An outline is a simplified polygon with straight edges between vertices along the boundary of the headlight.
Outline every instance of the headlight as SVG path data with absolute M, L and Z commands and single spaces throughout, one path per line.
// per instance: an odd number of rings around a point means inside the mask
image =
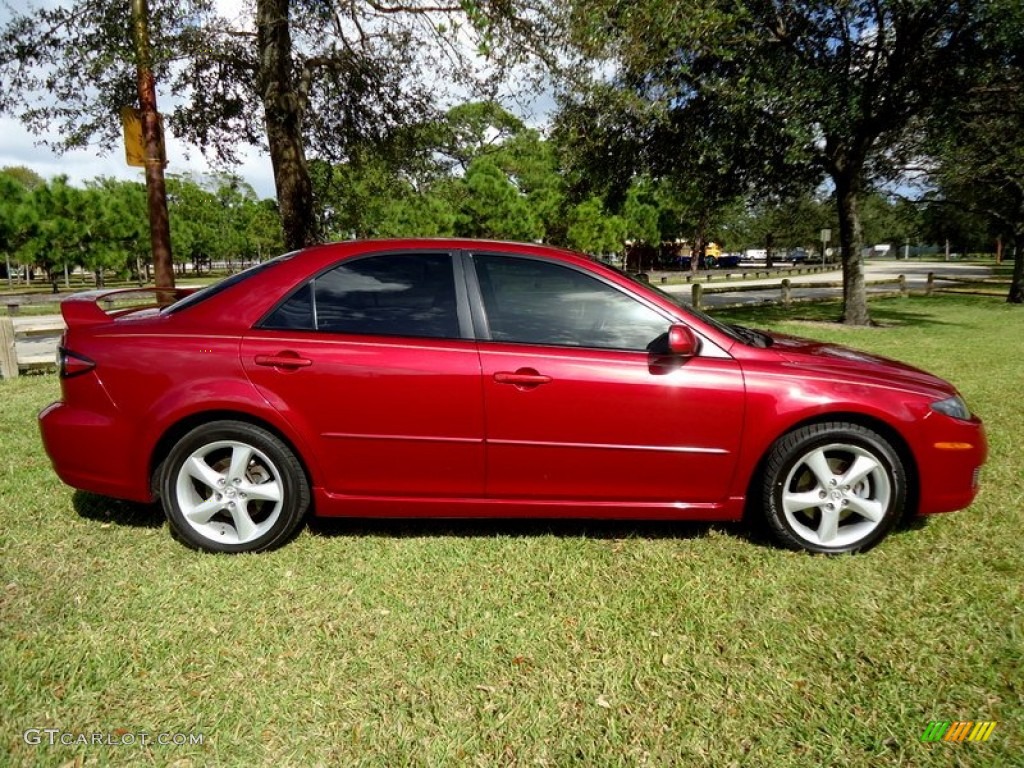
M 965 402 L 959 396 L 955 396 L 931 404 L 931 409 L 956 419 L 967 421 L 971 418 L 970 412 Z

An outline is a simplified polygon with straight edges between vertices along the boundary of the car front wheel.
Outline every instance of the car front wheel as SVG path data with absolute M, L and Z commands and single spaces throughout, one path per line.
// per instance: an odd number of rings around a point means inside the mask
M 255 552 L 272 548 L 284 542 L 301 522 L 309 506 L 310 492 L 306 476 L 295 454 L 276 436 L 263 428 L 243 422 L 217 421 L 196 427 L 179 440 L 163 465 L 160 486 L 162 505 L 174 534 L 189 547 L 212 552 Z
M 868 428 L 851 423 L 823 423 L 803 427 L 780 438 L 773 447 L 767 461 L 763 490 L 768 524 L 776 540 L 788 548 L 828 554 L 852 553 L 870 548 L 885 536 L 902 514 L 906 501 L 907 473 L 898 454 L 884 438 Z

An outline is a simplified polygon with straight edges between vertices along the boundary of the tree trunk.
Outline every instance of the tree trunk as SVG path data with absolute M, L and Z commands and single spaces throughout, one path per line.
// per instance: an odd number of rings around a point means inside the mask
M 133 35 L 137 64 L 137 90 L 139 101 L 144 147 L 145 178 L 151 247 L 156 275 L 155 288 L 174 288 L 169 219 L 164 171 L 165 160 L 163 142 L 156 99 L 156 89 L 151 60 L 148 3 L 144 0 L 132 0 Z M 172 294 L 158 294 L 159 303 L 170 303 Z
M 842 320 L 847 325 L 871 325 L 867 301 L 862 251 L 863 247 L 863 239 L 857 199 L 858 185 L 855 180 L 837 174 L 835 180 L 839 225 L 839 237 L 843 275 L 843 292 L 844 306 Z
M 1024 230 L 1020 230 L 1015 233 L 1014 240 L 1014 263 L 1011 283 L 1007 299 L 1008 303 L 1020 304 L 1024 302 Z
M 312 186 L 306 162 L 302 132 L 303 103 L 296 84 L 289 24 L 289 0 L 257 0 L 257 41 L 259 56 L 259 85 L 265 116 L 266 129 L 283 229 L 285 248 L 292 250 L 314 244 L 319 240 L 314 214 Z

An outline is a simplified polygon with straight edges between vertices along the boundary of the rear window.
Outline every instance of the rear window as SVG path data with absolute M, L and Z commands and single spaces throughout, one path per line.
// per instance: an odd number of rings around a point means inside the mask
M 165 308 L 163 312 L 167 314 L 172 314 L 202 302 L 233 286 L 238 284 L 265 270 L 290 259 L 296 252 L 292 252 L 255 265 L 215 283 L 205 287 Z

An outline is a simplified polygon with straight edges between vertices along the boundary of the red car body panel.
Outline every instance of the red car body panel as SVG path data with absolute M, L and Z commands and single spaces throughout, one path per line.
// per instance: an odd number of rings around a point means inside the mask
M 313 442 L 313 451 L 318 457 L 319 474 L 313 480 L 328 493 L 344 495 L 453 496 L 482 497 L 484 478 L 484 419 L 481 394 L 479 353 L 475 341 L 379 338 L 320 333 L 289 337 L 277 332 L 255 331 L 242 341 L 242 357 L 248 377 L 259 392 L 291 427 Z M 262 355 L 280 354 L 283 350 L 313 362 L 308 369 L 282 370 L 254 363 Z
M 44 445 L 61 480 L 79 489 L 139 501 L 153 500 L 153 472 L 176 432 L 198 420 L 235 415 L 266 425 L 291 444 L 310 478 L 317 515 L 635 517 L 677 519 L 738 519 L 764 457 L 778 438 L 807 421 L 855 420 L 884 431 L 907 459 L 920 513 L 946 512 L 971 504 L 987 448 L 980 420 L 957 420 L 929 408 L 931 403 L 957 395 L 951 384 L 909 366 L 835 346 L 775 335 L 765 348 L 739 342 L 734 335 L 673 303 L 670 298 L 584 256 L 542 246 L 457 240 L 344 242 L 300 251 L 179 312 L 145 311 L 106 317 L 87 307 L 95 296 L 72 297 L 64 310 L 69 325 L 63 347 L 97 364 L 93 370 L 63 380 L 62 399 L 39 414 Z M 484 338 L 430 339 L 269 330 L 259 323 L 294 287 L 343 260 L 371 253 L 407 252 L 504 253 L 540 258 L 580 269 L 628 293 L 696 334 L 703 349 L 688 359 L 643 352 L 505 343 Z
M 655 371 L 646 353 L 552 348 L 542 351 L 520 345 L 481 343 L 488 452 L 487 494 L 494 497 L 657 502 L 701 504 L 720 503 L 725 499 L 735 470 L 744 418 L 743 374 L 733 360 L 693 358 L 688 364 Z M 502 371 L 535 370 L 552 381 L 532 388 L 499 383 L 495 377 Z

